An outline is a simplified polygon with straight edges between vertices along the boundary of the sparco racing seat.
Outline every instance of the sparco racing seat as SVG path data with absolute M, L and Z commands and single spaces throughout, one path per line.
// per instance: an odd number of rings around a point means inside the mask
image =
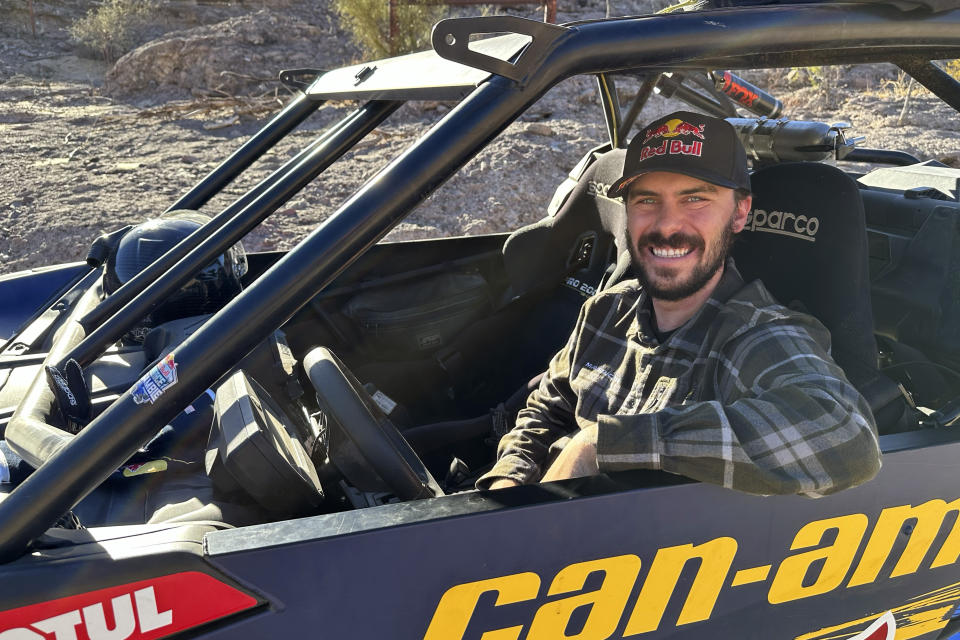
M 837 168 L 817 163 L 776 164 L 759 170 L 752 175 L 753 209 L 733 248 L 734 259 L 746 281 L 760 279 L 780 303 L 807 311 L 819 319 L 831 332 L 833 357 L 853 383 L 869 402 L 881 431 L 896 431 L 905 406 L 899 388 L 878 370 L 870 292 L 867 237 L 863 204 L 856 183 Z
M 517 342 L 525 346 L 513 366 L 518 374 L 512 382 L 519 384 L 539 372 L 569 336 L 583 302 L 599 290 L 622 277 L 629 264 L 625 234 L 625 215 L 622 201 L 605 196 L 609 185 L 622 174 L 625 149 L 602 152 L 602 147 L 589 152 L 556 191 L 546 217 L 512 233 L 503 246 L 503 261 L 509 284 L 508 296 L 520 301 L 529 301 L 535 305 L 535 312 L 527 315 L 518 330 L 523 333 Z

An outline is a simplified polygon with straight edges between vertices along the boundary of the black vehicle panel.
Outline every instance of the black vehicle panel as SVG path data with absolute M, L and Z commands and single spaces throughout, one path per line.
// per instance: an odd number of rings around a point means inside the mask
M 241 531 L 214 532 L 207 536 L 211 562 L 240 579 L 252 581 L 288 607 L 232 628 L 233 637 L 255 637 L 267 633 L 294 633 L 301 628 L 322 628 L 323 637 L 379 637 L 457 640 L 520 624 L 527 638 L 548 637 L 547 613 L 573 620 L 568 630 L 590 629 L 585 637 L 627 637 L 628 623 L 634 617 L 631 638 L 772 637 L 826 638 L 830 627 L 847 625 L 846 634 L 860 630 L 886 610 L 894 609 L 903 632 L 943 629 L 960 599 L 955 524 L 960 505 L 952 473 L 960 443 L 887 454 L 880 476 L 866 485 L 822 499 L 749 496 L 697 483 L 578 497 L 577 481 L 486 495 L 458 496 L 379 508 L 356 518 L 367 524 L 351 527 L 352 514 L 324 516 Z M 899 519 L 905 507 L 923 504 L 922 521 Z M 648 581 L 674 593 L 666 604 L 644 586 Z M 431 507 L 441 502 L 470 506 L 471 514 Z M 696 551 L 707 560 L 684 565 L 680 558 Z M 412 509 L 429 518 L 419 522 L 403 516 Z M 581 577 L 569 583 L 555 577 L 563 571 Z M 375 609 L 376 615 L 356 616 L 357 606 Z M 576 597 L 595 608 L 575 609 Z M 901 527 L 890 548 L 881 544 Z M 633 611 L 639 598 L 651 608 Z M 485 586 L 462 586 L 489 579 Z

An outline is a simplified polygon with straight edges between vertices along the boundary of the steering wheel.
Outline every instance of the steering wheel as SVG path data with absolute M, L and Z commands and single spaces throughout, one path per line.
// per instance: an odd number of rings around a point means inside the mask
M 349 439 L 369 466 L 399 499 L 408 500 L 440 496 L 444 493 L 423 462 L 393 424 L 382 415 L 371 397 L 349 370 L 332 351 L 324 347 L 315 347 L 304 357 L 304 368 L 316 392 L 317 398 L 331 426 Z

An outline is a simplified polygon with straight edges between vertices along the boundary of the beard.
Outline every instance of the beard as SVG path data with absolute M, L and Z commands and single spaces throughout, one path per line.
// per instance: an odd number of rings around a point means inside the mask
M 733 243 L 734 235 L 733 227 L 735 216 L 731 214 L 730 220 L 717 239 L 708 246 L 700 236 L 678 233 L 665 237 L 657 231 L 644 235 L 636 239 L 632 238 L 628 227 L 628 235 L 633 261 L 640 283 L 653 298 L 666 301 L 678 301 L 693 295 L 701 290 L 724 265 Z M 668 267 L 647 267 L 639 257 L 653 245 L 662 247 L 681 248 L 689 247 L 695 250 L 703 250 L 702 258 L 685 278 L 680 278 L 676 268 Z

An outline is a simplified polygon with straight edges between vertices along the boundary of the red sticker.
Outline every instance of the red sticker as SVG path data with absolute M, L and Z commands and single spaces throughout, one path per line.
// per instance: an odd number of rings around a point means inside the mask
M 256 599 L 206 574 L 198 572 L 183 572 L 103 589 L 0 612 L 0 640 L 151 640 L 164 637 L 257 606 Z

